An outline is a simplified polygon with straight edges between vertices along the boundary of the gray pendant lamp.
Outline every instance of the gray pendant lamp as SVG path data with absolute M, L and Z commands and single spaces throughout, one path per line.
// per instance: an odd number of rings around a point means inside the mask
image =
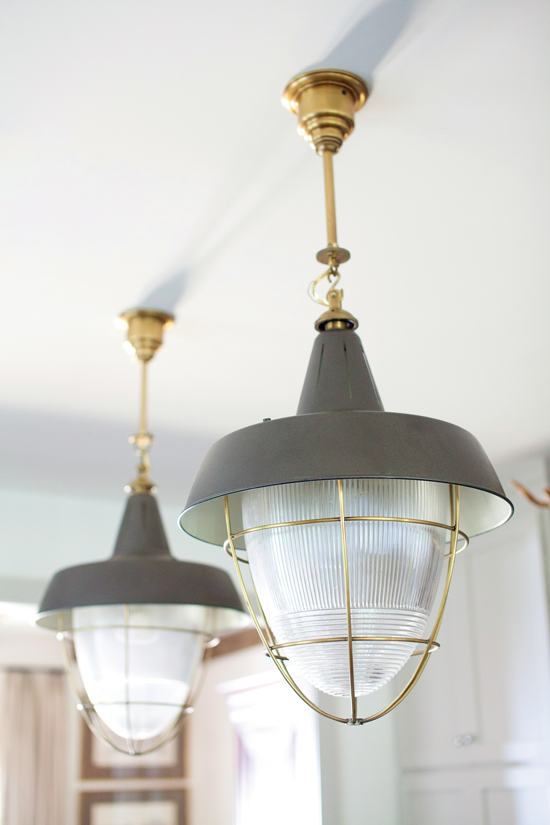
M 513 510 L 483 449 L 473 435 L 451 423 L 413 415 L 385 412 L 357 334 L 358 321 L 341 307 L 343 291 L 337 288 L 340 267 L 351 255 L 337 243 L 332 159 L 354 127 L 354 112 L 364 104 L 369 92 L 361 78 L 343 71 L 319 70 L 299 75 L 287 85 L 282 102 L 298 116 L 299 129 L 324 161 L 328 243 L 316 258 L 329 267 L 313 284 L 313 296 L 328 308 L 316 323 L 317 335 L 296 416 L 256 424 L 222 438 L 207 453 L 179 522 L 188 534 L 225 548 L 234 558 L 238 573 L 243 562 L 249 565 L 262 616 L 255 617 L 241 576 L 240 581 L 258 631 L 271 658 L 291 687 L 320 714 L 345 724 L 362 725 L 390 711 L 411 691 L 435 649 L 456 557 L 472 536 L 504 524 Z M 388 683 L 414 654 L 418 663 L 405 688 L 388 706 L 369 716 L 360 716 L 356 700 Z M 312 702 L 298 687 L 292 673 L 299 674 L 322 692 L 349 700 L 349 713 L 332 714 Z M 429 629 L 428 622 L 444 566 L 446 570 L 442 595 Z M 326 302 L 318 297 L 317 286 L 324 277 L 330 282 Z
M 176 733 L 182 720 L 190 712 L 203 662 L 209 651 L 219 640 L 217 634 L 246 625 L 249 621 L 231 579 L 225 571 L 206 565 L 180 561 L 171 556 L 149 474 L 148 452 L 154 438 L 148 433 L 146 423 L 146 366 L 162 343 L 163 329 L 174 321 L 171 315 L 151 310 L 133 310 L 120 317 L 128 326 L 128 342 L 142 364 L 143 376 L 140 432 L 131 438 L 140 457 L 137 479 L 132 484 L 113 555 L 106 561 L 80 565 L 59 571 L 52 579 L 40 605 L 37 624 L 56 631 L 63 647 L 67 670 L 79 707 L 92 730 L 118 750 L 134 755 L 155 750 Z

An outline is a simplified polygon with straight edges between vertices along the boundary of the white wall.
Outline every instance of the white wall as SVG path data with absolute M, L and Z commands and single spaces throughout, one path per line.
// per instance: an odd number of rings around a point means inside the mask
M 398 776 L 392 715 L 360 728 L 352 728 L 319 717 L 323 825 L 398 825 Z M 217 689 L 218 685 L 238 678 L 272 670 L 275 666 L 266 658 L 262 646 L 256 646 L 243 651 L 214 659 L 210 665 L 195 711 L 190 721 L 192 780 L 192 825 L 233 825 L 233 780 L 235 768 L 235 736 L 225 698 Z M 382 689 L 375 700 L 380 707 L 390 699 L 389 689 Z M 329 699 L 325 706 L 334 711 L 334 703 Z
M 395 713 L 402 777 L 403 825 L 439 825 L 442 821 L 464 825 L 550 825 L 550 658 L 548 601 L 545 585 L 545 566 L 548 570 L 549 546 L 541 529 L 541 511 L 509 489 L 517 510 L 510 522 L 499 529 L 474 539 L 466 552 L 458 557 L 440 638 L 441 648 L 433 657 L 415 689 Z M 511 476 L 521 480 L 539 497 L 547 483 L 545 463 L 540 456 L 501 467 L 504 485 Z
M 0 488 L 0 546 L 4 549 L 0 555 L 0 599 L 18 601 L 26 581 L 31 592 L 40 591 L 48 579 L 60 568 L 77 564 L 105 559 L 111 555 L 126 501 L 124 492 L 117 499 L 95 498 L 4 488 Z M 233 561 L 219 548 L 204 543 L 190 537 L 181 530 L 177 524 L 180 508 L 176 506 L 164 506 L 160 495 L 159 503 L 168 539 L 173 553 L 177 558 L 224 567 L 233 577 L 234 573 Z M 17 594 L 10 598 L 10 589 Z
M 399 775 L 395 739 L 395 727 L 393 714 L 389 714 L 381 719 L 360 727 L 350 727 L 324 718 L 320 719 L 321 774 L 323 809 L 323 825 L 399 825 Z M 384 707 L 394 695 L 391 685 L 383 688 L 361 703 L 360 713 L 366 715 Z M 330 712 L 343 716 L 348 712 L 343 702 L 323 696 L 322 706 Z
M 233 783 L 235 767 L 235 736 L 225 697 L 217 689 L 218 685 L 239 678 L 271 670 L 275 666 L 265 657 L 263 646 L 259 645 L 235 653 L 214 658 L 209 665 L 201 692 L 195 706 L 195 712 L 189 720 L 191 780 L 191 825 L 233 825 Z

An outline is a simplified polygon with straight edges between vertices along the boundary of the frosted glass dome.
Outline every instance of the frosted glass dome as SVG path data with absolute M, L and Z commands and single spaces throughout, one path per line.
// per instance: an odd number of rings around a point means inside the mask
M 188 698 L 192 681 L 202 657 L 205 631 L 214 611 L 204 606 L 161 604 L 140 604 L 136 605 L 110 605 L 73 608 L 72 613 L 73 635 L 76 658 L 81 678 L 90 702 L 105 725 L 118 736 L 130 742 L 138 742 L 153 738 L 166 731 L 175 723 Z
M 406 639 L 423 637 L 440 576 L 447 534 L 443 528 L 400 522 L 347 521 L 346 528 L 353 636 L 389 636 L 402 638 L 403 642 L 353 641 L 355 695 L 367 695 L 386 684 L 404 665 L 417 646 Z M 248 558 L 256 590 L 277 643 L 311 639 L 347 636 L 347 626 L 340 522 L 284 527 L 249 533 L 245 536 Z M 390 516 L 449 524 L 449 485 L 414 480 L 356 479 L 343 481 L 345 516 Z M 286 484 L 249 490 L 242 494 L 244 529 L 280 522 L 340 517 L 337 480 Z M 318 689 L 333 696 L 350 697 L 348 641 L 319 643 L 285 648 L 280 652 Z

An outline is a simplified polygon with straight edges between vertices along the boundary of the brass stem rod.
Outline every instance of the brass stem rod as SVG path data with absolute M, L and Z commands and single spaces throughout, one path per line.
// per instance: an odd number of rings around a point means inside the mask
M 139 432 L 141 436 L 147 434 L 147 365 L 148 361 L 142 361 L 142 371 L 141 394 L 140 417 L 140 423 Z
M 337 237 L 336 217 L 335 196 L 333 162 L 333 153 L 329 151 L 324 151 L 323 156 L 324 171 L 325 191 L 327 230 L 327 245 L 336 247 L 338 246 Z

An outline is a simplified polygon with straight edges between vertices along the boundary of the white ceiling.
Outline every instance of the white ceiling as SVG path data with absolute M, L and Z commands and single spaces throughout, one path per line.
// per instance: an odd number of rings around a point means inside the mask
M 151 426 L 159 439 L 152 459 L 162 491 L 184 504 L 186 489 L 209 442 L 235 428 L 295 412 L 319 311 L 306 297 L 307 284 L 322 271 L 314 253 L 325 245 L 321 162 L 295 133 L 295 123 L 278 101 L 291 76 L 311 65 L 352 69 L 374 84 L 370 100 L 357 117 L 355 132 L 336 161 L 339 239 L 353 254 L 342 273 L 346 307 L 360 318 L 360 332 L 386 408 L 447 419 L 472 430 L 494 459 L 543 446 L 550 438 L 549 314 L 550 192 L 550 3 L 545 0 L 339 0 L 214 0 L 208 4 L 183 0 L 2 0 L 0 7 L 0 261 L 3 299 L 1 404 L 4 409 L 4 483 L 86 492 L 94 479 L 95 491 L 115 496 L 131 475 L 133 460 L 124 439 L 135 428 L 138 374 L 123 351 L 111 318 L 139 302 L 176 310 L 178 321 L 152 368 Z

